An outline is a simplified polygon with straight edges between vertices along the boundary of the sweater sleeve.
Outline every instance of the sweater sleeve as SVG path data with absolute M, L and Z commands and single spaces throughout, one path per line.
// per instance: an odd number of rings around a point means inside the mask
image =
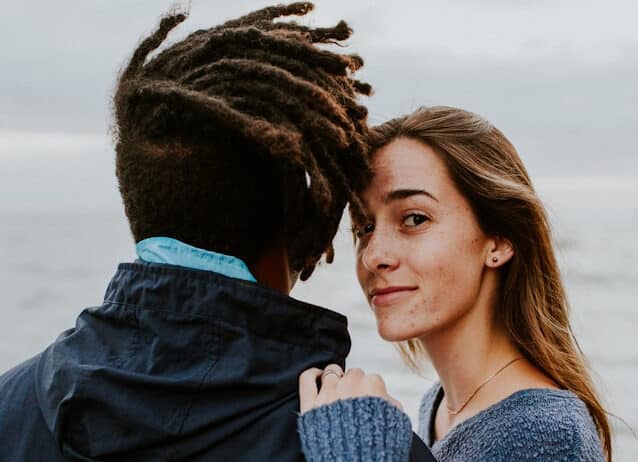
M 387 401 L 377 397 L 364 397 L 341 400 L 316 408 L 298 417 L 298 429 L 300 434 L 302 449 L 308 462 L 354 462 L 358 461 L 375 462 L 402 462 L 408 460 L 412 439 L 411 423 L 407 415 Z

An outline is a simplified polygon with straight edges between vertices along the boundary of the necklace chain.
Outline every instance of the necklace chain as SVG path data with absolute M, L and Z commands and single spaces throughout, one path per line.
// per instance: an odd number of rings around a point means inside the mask
M 516 357 L 510 361 L 498 370 L 491 376 L 477 387 L 470 395 L 462 405 L 456 410 L 451 409 L 447 403 L 447 398 L 446 401 L 446 407 L 450 415 L 456 415 L 460 413 L 467 405 L 471 400 L 478 392 L 482 388 L 502 371 L 515 362 L 523 358 L 520 357 Z

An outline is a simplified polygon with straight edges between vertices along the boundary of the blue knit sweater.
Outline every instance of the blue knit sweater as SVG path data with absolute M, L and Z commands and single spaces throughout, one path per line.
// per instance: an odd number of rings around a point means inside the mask
M 298 420 L 298 429 L 300 434 L 302 449 L 308 462 L 391 462 L 408 460 L 412 439 L 411 423 L 407 415 L 390 403 L 380 398 L 364 397 L 337 401 L 312 410 L 300 416 Z
M 535 389 L 522 390 L 457 425 L 440 440 L 432 443 L 433 410 L 437 409 L 443 396 L 442 388 L 437 384 L 424 395 L 419 415 L 419 433 L 439 462 L 494 461 L 546 461 L 601 462 L 605 461 L 594 423 L 584 403 L 571 392 L 563 390 Z M 408 417 L 400 410 L 379 398 L 366 397 L 341 401 L 315 409 L 299 417 L 298 424 L 304 454 L 309 462 L 337 461 L 400 462 L 408 460 L 411 441 L 411 427 Z
M 432 442 L 432 433 L 434 414 L 443 397 L 443 390 L 437 383 L 424 395 L 419 414 L 419 435 L 428 445 L 439 462 L 476 461 L 551 461 L 592 462 L 605 460 L 596 428 L 585 404 L 572 392 L 565 390 L 535 389 L 521 390 L 455 426 L 440 440 Z

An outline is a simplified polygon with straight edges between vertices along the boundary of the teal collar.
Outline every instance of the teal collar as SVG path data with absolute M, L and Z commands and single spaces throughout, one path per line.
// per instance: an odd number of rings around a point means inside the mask
M 167 264 L 202 270 L 215 272 L 229 277 L 256 282 L 256 280 L 246 265 L 241 259 L 223 254 L 194 247 L 172 238 L 164 237 L 153 237 L 142 240 L 136 244 L 136 252 L 139 259 L 145 262 Z

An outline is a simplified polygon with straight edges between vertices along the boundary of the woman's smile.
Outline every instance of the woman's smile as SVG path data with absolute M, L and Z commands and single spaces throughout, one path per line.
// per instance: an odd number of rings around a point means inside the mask
M 373 289 L 370 293 L 370 301 L 374 308 L 390 306 L 400 302 L 405 302 L 407 298 L 412 297 L 418 288 L 415 286 L 391 286 L 389 287 L 379 288 Z

